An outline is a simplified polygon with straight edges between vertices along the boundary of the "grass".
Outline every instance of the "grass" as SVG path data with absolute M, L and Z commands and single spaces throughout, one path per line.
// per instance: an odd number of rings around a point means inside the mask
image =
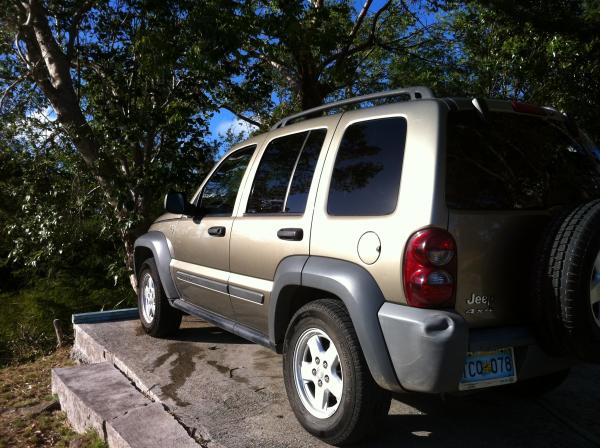
M 101 448 L 106 446 L 100 437 L 94 432 L 89 432 L 83 435 L 76 434 L 69 426 L 65 414 L 59 410 L 55 399 L 51 394 L 51 376 L 50 372 L 52 368 L 73 365 L 69 357 L 69 348 L 62 348 L 49 355 L 41 357 L 31 362 L 10 366 L 0 369 L 0 448 L 17 447 L 62 447 Z

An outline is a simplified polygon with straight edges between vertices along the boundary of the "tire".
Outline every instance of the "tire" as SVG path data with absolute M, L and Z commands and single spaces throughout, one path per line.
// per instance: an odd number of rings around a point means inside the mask
M 522 397 L 531 398 L 541 397 L 541 396 L 554 390 L 564 383 L 570 372 L 570 368 L 545 375 L 520 381 L 507 387 L 511 394 Z
M 284 345 L 283 370 L 285 385 L 290 404 L 300 424 L 310 433 L 328 443 L 335 445 L 343 445 L 357 442 L 376 429 L 388 413 L 392 395 L 378 386 L 372 378 L 360 347 L 350 316 L 341 302 L 333 299 L 323 299 L 309 303 L 301 308 L 293 317 L 286 333 Z M 300 368 L 303 361 L 308 368 Z M 307 376 L 310 381 L 303 381 Z
M 590 362 L 600 362 L 600 200 L 594 200 L 564 212 L 551 223 L 543 239 L 539 256 L 540 262 L 536 270 L 532 313 L 537 334 L 543 348 L 549 353 L 555 355 L 574 355 L 582 360 Z
M 142 263 L 138 280 L 138 309 L 141 324 L 146 333 L 154 337 L 164 337 L 172 334 L 179 328 L 183 314 L 178 310 L 170 306 L 160 280 L 155 262 L 153 258 L 149 258 Z

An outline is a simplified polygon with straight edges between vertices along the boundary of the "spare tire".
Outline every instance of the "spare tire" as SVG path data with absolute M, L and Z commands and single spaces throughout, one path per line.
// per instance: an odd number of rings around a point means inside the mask
M 600 200 L 594 200 L 565 211 L 554 218 L 545 232 L 538 250 L 538 259 L 534 277 L 532 308 L 533 322 L 542 347 L 553 356 L 575 356 L 582 360 L 590 362 L 600 362 Z

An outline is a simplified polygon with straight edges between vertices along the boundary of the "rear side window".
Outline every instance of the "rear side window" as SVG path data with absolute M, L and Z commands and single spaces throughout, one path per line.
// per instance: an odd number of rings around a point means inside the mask
M 306 203 L 317 160 L 326 134 L 326 130 L 314 130 L 308 132 L 304 132 L 278 138 L 270 142 L 266 148 L 256 172 L 246 210 L 247 214 L 274 213 L 301 213 L 305 211 Z
M 351 125 L 345 131 L 339 147 L 332 175 L 327 208 L 329 215 L 348 216 L 373 216 L 390 214 L 396 209 L 401 175 L 407 128 L 406 119 L 399 117 L 359 122 Z
M 304 213 L 308 196 L 316 165 L 327 131 L 323 129 L 311 131 L 304 145 L 295 168 L 289 191 L 285 205 L 285 212 L 292 213 Z
M 570 135 L 563 122 L 510 113 L 490 113 L 487 122 L 482 121 L 477 112 L 450 112 L 448 120 L 446 198 L 448 208 L 482 210 L 542 209 L 558 205 L 573 203 L 600 196 L 600 166 L 589 151 L 577 139 Z
M 206 214 L 215 215 L 223 215 L 230 216 L 233 212 L 235 202 L 242 178 L 256 147 L 257 146 L 253 145 L 236 151 L 229 155 L 219 166 L 204 186 L 199 202 Z

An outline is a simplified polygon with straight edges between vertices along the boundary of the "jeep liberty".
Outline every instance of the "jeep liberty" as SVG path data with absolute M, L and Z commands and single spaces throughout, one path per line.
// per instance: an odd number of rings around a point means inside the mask
M 165 199 L 166 211 L 134 245 L 140 319 L 146 333 L 160 338 L 178 330 L 183 311 L 284 355 L 283 372 L 290 405 L 303 428 L 326 442 L 339 445 L 356 442 L 374 429 L 389 411 L 391 392 L 449 393 L 495 386 L 517 388 L 526 394 L 541 394 L 561 384 L 574 362 L 600 362 L 600 152 L 572 120 L 556 110 L 514 101 L 462 98 L 436 98 L 428 88 L 412 87 L 339 101 L 287 117 L 269 131 L 234 146 L 213 169 L 189 202 L 182 193 L 169 193 Z

